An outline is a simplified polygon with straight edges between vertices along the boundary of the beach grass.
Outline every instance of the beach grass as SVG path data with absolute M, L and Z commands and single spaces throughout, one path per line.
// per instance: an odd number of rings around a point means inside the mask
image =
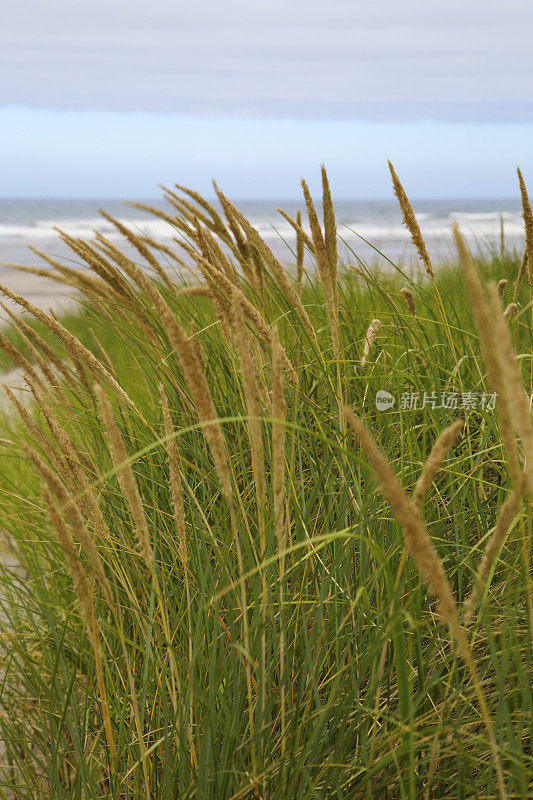
M 3 796 L 18 798 L 203 798 L 529 798 L 532 790 L 532 643 L 531 539 L 533 347 L 531 293 L 527 270 L 514 293 L 522 254 L 492 254 L 471 261 L 458 232 L 459 259 L 414 281 L 396 265 L 370 271 L 350 253 L 351 263 L 337 262 L 335 218 L 325 175 L 323 212 L 307 195 L 310 233 L 295 221 L 299 244 L 282 265 L 248 222 L 220 191 L 217 208 L 193 192 L 172 189 L 167 222 L 175 228 L 175 247 L 161 246 L 115 221 L 125 246 L 102 237 L 92 242 L 65 239 L 79 263 L 79 275 L 62 276 L 80 292 L 79 311 L 57 320 L 4 291 L 6 305 L 28 325 L 3 331 L 19 356 L 4 348 L 1 365 L 26 376 L 2 422 L 0 504 L 8 564 L 2 567 L 0 733 L 5 749 L 0 778 Z M 195 262 L 198 280 L 192 287 L 181 278 L 182 261 Z M 501 309 L 482 286 L 505 280 Z M 378 391 L 394 396 L 395 404 L 381 411 L 375 404 Z M 302 247 L 311 266 L 302 271 Z

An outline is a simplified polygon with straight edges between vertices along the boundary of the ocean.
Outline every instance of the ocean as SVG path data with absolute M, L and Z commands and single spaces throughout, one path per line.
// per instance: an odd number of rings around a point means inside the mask
M 55 228 L 59 227 L 73 236 L 90 238 L 95 228 L 113 240 L 118 240 L 115 229 L 97 213 L 101 206 L 137 230 L 169 244 L 177 233 L 164 221 L 117 201 L 103 200 L 40 200 L 0 199 L 0 263 L 0 282 L 42 305 L 58 307 L 68 302 L 69 290 L 44 278 L 22 273 L 10 267 L 8 263 L 20 263 L 31 266 L 46 266 L 29 247 L 34 247 L 55 257 L 64 258 L 75 264 L 76 259 L 59 240 Z M 512 200 L 424 200 L 412 203 L 433 261 L 437 264 L 454 257 L 451 231 L 452 223 L 457 220 L 473 252 L 500 249 L 502 220 L 505 249 L 520 252 L 524 247 L 524 238 L 520 202 Z M 402 223 L 398 205 L 393 201 L 343 201 L 335 203 L 339 237 L 339 255 L 344 263 L 362 263 L 383 270 L 390 269 L 390 261 L 402 265 L 406 270 L 416 271 L 419 263 L 408 233 Z M 303 206 L 296 201 L 245 200 L 234 202 L 258 229 L 278 258 L 286 263 L 294 262 L 295 235 L 291 227 L 276 210 L 279 206 L 292 216 Z M 164 203 L 151 200 L 146 203 L 168 210 Z

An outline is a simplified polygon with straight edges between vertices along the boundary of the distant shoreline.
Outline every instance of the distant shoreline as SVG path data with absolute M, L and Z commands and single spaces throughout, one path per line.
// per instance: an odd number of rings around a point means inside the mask
M 96 228 L 113 240 L 116 232 L 98 213 L 101 206 L 130 226 L 171 246 L 174 235 L 178 235 L 167 222 L 121 202 L 105 200 L 12 200 L 0 199 L 0 261 L 42 267 L 47 266 L 28 246 L 56 257 L 69 259 L 65 262 L 76 267 L 74 256 L 61 242 L 55 229 L 60 228 L 74 236 L 89 240 Z M 473 252 L 500 250 L 501 217 L 504 225 L 504 245 L 507 251 L 523 249 L 523 227 L 520 204 L 517 199 L 451 199 L 447 200 L 422 200 L 413 203 L 423 234 L 435 263 L 445 263 L 456 259 L 451 236 L 452 221 L 457 220 Z M 387 269 L 387 259 L 402 265 L 409 271 L 418 269 L 418 260 L 408 232 L 402 224 L 400 210 L 395 199 L 384 201 L 342 200 L 336 203 L 340 258 L 345 263 L 363 263 L 373 268 Z M 239 205 L 281 262 L 294 263 L 295 232 L 276 210 L 280 206 L 293 216 L 302 205 L 300 201 L 242 200 Z M 0 281 L 44 307 L 61 305 L 68 296 L 64 288 L 52 286 L 46 278 L 25 274 L 0 265 Z M 160 201 L 151 201 L 153 206 L 172 214 L 172 208 Z

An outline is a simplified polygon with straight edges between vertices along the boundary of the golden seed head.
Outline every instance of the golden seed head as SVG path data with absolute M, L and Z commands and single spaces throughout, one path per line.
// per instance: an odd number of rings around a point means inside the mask
M 464 603 L 464 607 L 466 611 L 465 621 L 466 625 L 471 621 L 478 600 L 482 593 L 493 564 L 507 536 L 509 526 L 519 510 L 522 503 L 521 492 L 514 490 L 501 507 L 492 533 L 488 540 L 475 576 L 471 593 Z
M 423 519 L 417 506 L 409 500 L 387 460 L 380 450 L 373 437 L 360 419 L 356 417 L 351 408 L 345 407 L 344 411 L 345 417 L 358 437 L 367 457 L 377 476 L 383 494 L 390 504 L 395 515 L 401 525 L 407 547 L 423 579 L 432 593 L 438 598 L 440 612 L 446 621 L 464 659 L 469 660 L 469 649 L 464 631 L 459 624 L 455 599 L 441 561 L 430 539 Z
M 464 425 L 464 420 L 458 418 L 440 433 L 436 440 L 424 465 L 420 476 L 413 493 L 413 502 L 421 509 L 424 498 L 434 479 Z
M 474 266 L 469 252 L 457 225 L 453 229 L 459 255 L 465 284 L 469 298 L 475 324 L 479 334 L 481 347 L 490 385 L 497 394 L 497 411 L 500 421 L 501 433 L 506 456 L 514 483 L 518 476 L 518 457 L 514 431 L 512 404 L 512 382 L 506 377 L 509 361 L 508 355 L 503 353 L 502 344 L 508 333 L 502 317 L 501 321 L 505 330 L 503 336 L 496 331 L 497 323 L 486 298 L 480 278 Z
M 304 249 L 305 240 L 302 234 L 302 216 L 300 211 L 298 209 L 296 220 L 296 224 L 298 227 L 296 231 L 296 254 L 297 276 L 297 290 L 299 295 L 301 296 L 303 280 Z
M 169 482 L 173 506 L 174 517 L 178 539 L 178 551 L 183 568 L 187 570 L 187 548 L 185 520 L 183 488 L 179 464 L 179 453 L 175 434 L 175 430 L 170 411 L 168 400 L 162 384 L 160 384 L 160 393 L 165 432 L 165 441 L 169 471 Z
M 403 287 L 400 292 L 404 298 L 409 311 L 414 316 L 416 316 L 416 307 L 414 297 L 411 291 L 407 288 Z
M 118 480 L 123 493 L 127 500 L 135 525 L 135 532 L 139 547 L 147 568 L 151 573 L 154 563 L 153 553 L 148 526 L 141 497 L 133 473 L 130 460 L 119 429 L 116 423 L 108 397 L 100 384 L 96 384 L 94 388 L 99 404 L 107 435 L 109 445 Z
M 87 613 L 87 604 L 90 592 L 88 579 L 81 561 L 78 557 L 76 547 L 70 531 L 54 501 L 50 492 L 45 484 L 42 485 L 42 493 L 45 500 L 47 511 L 47 515 L 52 526 L 63 549 L 66 563 L 71 576 L 73 580 L 76 591 L 84 617 Z
M 516 301 L 520 285 L 528 267 L 528 251 L 527 246 L 524 252 L 523 257 L 517 276 L 514 286 L 513 300 Z
M 528 275 L 530 284 L 533 292 L 533 213 L 528 194 L 525 182 L 520 169 L 517 166 L 517 171 L 519 182 L 522 204 L 523 217 L 525 230 L 527 259 Z
M 508 327 L 503 316 L 501 302 L 494 284 L 489 284 L 489 291 L 494 317 L 494 339 L 501 379 L 509 406 L 509 423 L 510 430 L 518 434 L 522 442 L 525 463 L 524 468 L 525 486 L 529 494 L 533 496 L 533 426 L 529 398 L 526 393 L 519 364 Z M 522 484 L 516 479 L 512 481 L 515 489 Z M 504 427 L 502 419 L 502 438 L 504 435 Z
M 257 250 L 258 254 L 272 270 L 280 286 L 293 307 L 306 331 L 312 340 L 317 343 L 316 333 L 311 323 L 308 315 L 296 290 L 288 280 L 286 271 L 256 230 L 249 222 L 230 202 L 221 192 L 218 192 L 219 200 L 223 198 L 225 203 L 230 207 L 241 227 L 249 238 L 251 245 Z
M 235 292 L 233 305 L 234 313 L 234 340 L 241 367 L 241 372 L 246 406 L 248 417 L 248 426 L 249 432 L 258 511 L 261 515 L 264 510 L 266 488 L 264 468 L 264 450 L 262 429 L 260 392 L 256 377 L 257 371 L 250 345 L 247 332 L 243 306 L 239 292 Z
M 279 547 L 283 548 L 285 530 L 283 509 L 285 464 L 285 453 L 286 431 L 285 425 L 286 413 L 286 405 L 284 391 L 283 368 L 283 354 L 279 339 L 278 329 L 274 326 L 272 337 L 272 416 L 274 421 L 272 425 L 272 475 L 274 506 L 274 512 L 276 519 L 276 534 Z
M 365 336 L 365 340 L 363 348 L 363 356 L 361 360 L 361 365 L 364 366 L 366 362 L 372 346 L 377 336 L 382 324 L 379 319 L 373 319 L 370 324 L 366 332 Z
M 416 217 L 402 185 L 390 160 L 388 163 L 393 183 L 394 191 L 398 199 L 403 216 L 403 221 L 410 233 L 412 241 L 415 246 L 419 256 L 425 267 L 427 273 L 434 281 L 435 277 L 434 270 Z
M 498 282 L 497 286 L 500 297 L 502 297 L 505 291 L 506 287 L 508 283 L 507 279 L 502 279 Z
M 506 307 L 503 313 L 504 316 L 508 316 L 511 317 L 517 313 L 518 311 L 518 306 L 516 302 L 510 302 Z
M 112 592 L 104 570 L 102 561 L 97 548 L 85 524 L 83 517 L 75 500 L 60 479 L 54 472 L 28 444 L 22 443 L 23 450 L 30 461 L 46 483 L 48 488 L 59 503 L 60 507 L 71 527 L 74 537 L 80 544 L 82 551 L 89 562 L 96 578 L 108 603 L 112 605 Z

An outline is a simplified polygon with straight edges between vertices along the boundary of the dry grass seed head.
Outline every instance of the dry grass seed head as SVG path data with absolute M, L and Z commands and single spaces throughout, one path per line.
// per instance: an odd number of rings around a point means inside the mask
M 383 494 L 390 504 L 395 515 L 402 527 L 406 545 L 423 579 L 431 592 L 438 600 L 440 613 L 446 621 L 457 644 L 460 653 L 466 662 L 471 659 L 465 633 L 458 621 L 456 603 L 449 583 L 438 555 L 428 535 L 425 524 L 419 510 L 408 498 L 392 470 L 390 465 L 379 449 L 374 439 L 360 419 L 356 417 L 350 408 L 345 408 L 345 416 L 359 439 L 368 459 L 376 474 Z
M 119 232 L 125 237 L 132 247 L 134 247 L 156 273 L 163 282 L 168 287 L 172 289 L 173 285 L 165 270 L 146 245 L 143 240 L 142 236 L 136 234 L 118 220 L 105 212 L 104 210 L 100 209 L 99 212 L 106 220 L 116 227 Z
M 1 261 L 0 264 L 5 267 L 19 271 L 28 274 L 46 278 L 47 280 L 51 280 L 66 286 L 70 286 L 78 290 L 81 288 L 78 281 L 56 274 L 48 269 L 33 267 L 29 267 L 25 265 L 12 262 Z M 88 294 L 90 294 L 90 287 L 83 290 Z M 35 249 L 30 247 L 29 249 Z
M 500 340 L 496 330 L 494 318 L 484 293 L 480 278 L 474 266 L 468 249 L 457 225 L 455 225 L 453 230 L 474 321 L 479 334 L 482 353 L 485 362 L 489 382 L 497 396 L 496 405 L 504 448 L 513 483 L 516 487 L 520 474 L 518 455 L 514 432 L 511 392 L 511 386 L 505 376 L 507 358 L 502 355 Z
M 256 336 L 251 333 L 248 337 L 253 358 L 252 360 L 255 370 L 255 380 L 259 390 L 262 406 L 266 409 L 271 409 L 271 395 L 264 380 L 264 352 Z M 281 356 L 283 362 L 283 352 Z
M 326 169 L 324 165 L 321 165 L 321 176 L 322 182 L 323 204 L 324 234 L 325 243 L 329 261 L 332 270 L 336 270 L 337 264 L 337 236 L 336 223 L 330 187 Z
M 204 283 L 194 283 L 189 286 L 184 286 L 182 290 L 181 288 L 178 293 L 179 296 L 183 295 L 185 297 L 204 297 L 210 299 L 213 293 L 211 289 Z
M 49 405 L 35 383 L 30 379 L 26 377 L 25 381 L 38 405 L 52 434 L 55 443 L 62 452 L 70 467 L 73 461 L 77 461 L 77 457 L 72 443 L 64 430 L 58 422 Z
M 45 388 L 42 380 L 37 373 L 26 357 L 12 344 L 7 337 L 0 333 L 0 348 L 4 350 L 11 359 L 23 372 L 25 374 L 31 378 L 43 388 Z
M 72 476 L 70 468 L 66 465 L 54 446 L 45 435 L 37 423 L 33 420 L 24 406 L 10 389 L 4 386 L 4 390 L 8 398 L 14 407 L 23 424 L 31 435 L 34 442 L 40 446 L 44 452 L 63 482 L 67 485 L 71 485 L 70 483 Z
M 128 207 L 139 209 L 165 221 L 169 226 L 175 229 L 180 227 L 178 217 L 170 215 L 161 209 L 139 202 L 127 202 Z
M 223 302 L 219 295 L 212 294 L 212 299 L 216 315 L 219 321 L 223 336 L 228 348 L 232 348 L 232 334 L 234 322 L 234 317 L 232 307 Z
M 62 547 L 69 572 L 74 583 L 75 589 L 85 618 L 87 614 L 87 604 L 90 592 L 89 587 L 89 582 L 82 563 L 78 557 L 75 544 L 71 533 L 54 501 L 50 492 L 45 484 L 42 485 L 42 493 L 45 500 L 48 519 L 57 536 L 58 540 Z
M 142 241 L 148 246 L 166 255 L 179 266 L 188 270 L 187 266 L 174 250 L 163 243 L 155 240 L 145 234 L 142 237 Z
M 61 397 L 65 403 L 68 403 L 67 399 L 59 380 L 50 367 L 49 363 L 43 356 L 31 340 L 22 330 L 19 325 L 16 325 L 23 340 L 30 352 L 36 364 L 39 368 L 48 385 L 47 389 L 53 389 L 57 395 Z M 41 380 L 41 385 L 44 385 Z
M 100 248 L 106 256 L 110 255 L 100 243 L 99 234 L 96 233 L 95 247 L 92 247 L 86 242 L 80 239 L 74 239 L 65 234 L 61 234 L 62 239 L 86 264 L 89 268 L 99 276 L 98 278 L 86 273 L 81 273 L 77 279 L 83 292 L 90 288 L 103 299 L 113 299 L 119 303 L 131 298 L 131 289 L 124 280 L 120 273 L 96 248 Z M 58 264 L 56 269 L 67 276 L 71 270 L 63 268 Z
M 31 381 L 26 381 L 42 413 L 53 436 L 54 442 L 59 449 L 68 467 L 61 476 L 63 481 L 75 498 L 81 509 L 91 521 L 94 531 L 105 540 L 109 541 L 110 533 L 86 472 L 94 473 L 93 467 L 79 450 L 65 430 L 60 424 L 47 402 Z
M 188 195 L 202 208 L 212 217 L 214 227 L 218 230 L 224 231 L 225 227 L 224 222 L 212 204 L 207 201 L 201 194 L 189 188 L 179 184 L 175 184 L 175 187 L 179 190 Z
M 308 187 L 306 181 L 302 178 L 301 182 L 313 244 L 313 248 L 321 280 L 330 287 L 331 283 L 328 261 L 328 255 L 323 235 L 317 213 Z
M 300 294 L 301 294 L 303 278 L 304 250 L 304 238 L 301 233 L 302 223 L 302 216 L 300 211 L 298 209 L 296 220 L 297 225 L 300 230 L 296 229 L 296 254 L 297 276 L 297 287 Z
M 312 252 L 313 250 L 313 243 L 303 228 L 302 217 L 301 213 L 299 210 L 295 221 L 287 212 L 280 208 L 276 209 L 291 226 L 294 230 L 297 236 L 297 261 L 298 259 L 298 240 L 301 244 L 301 254 L 300 256 L 303 264 L 304 252 L 305 245 Z
M 73 380 L 72 376 L 60 358 L 58 358 L 54 352 L 39 334 L 19 316 L 13 313 L 4 303 L 0 303 L 0 307 L 5 311 L 17 327 L 44 355 L 53 366 L 63 377 L 68 383 L 72 384 Z
M 306 181 L 302 179 L 301 184 L 307 211 L 308 219 L 312 237 L 314 253 L 320 278 L 326 301 L 326 305 L 333 303 L 333 296 L 331 267 L 328 252 L 316 210 L 308 187 Z
M 167 396 L 161 383 L 160 393 L 165 432 L 167 457 L 169 469 L 169 483 L 173 505 L 174 517 L 178 539 L 178 551 L 183 568 L 187 570 L 187 545 L 185 525 L 183 486 L 179 466 L 180 462 L 174 427 L 172 420 Z
M 131 463 L 119 429 L 115 420 L 110 402 L 101 385 L 96 384 L 94 388 L 99 404 L 106 431 L 112 457 L 121 489 L 128 502 L 135 526 L 135 532 L 139 548 L 147 568 L 151 573 L 154 565 L 153 553 L 148 526 L 140 493 L 131 467 Z
M 186 221 L 194 223 L 195 220 L 199 220 L 205 227 L 214 232 L 224 240 L 226 240 L 228 236 L 227 230 L 219 217 L 219 224 L 216 223 L 211 216 L 207 215 L 198 207 L 185 198 L 182 197 L 167 187 L 162 186 L 165 198 L 178 212 Z
M 218 476 L 226 499 L 231 503 L 232 493 L 231 482 L 227 458 L 225 439 L 215 409 L 203 367 L 186 335 L 168 306 L 158 294 L 152 294 L 152 296 L 172 346 L 177 354 L 185 374 L 188 386 L 196 406 L 200 421 L 204 424 L 203 431 L 211 450 Z
M 413 294 L 407 287 L 402 287 L 400 291 L 404 299 L 408 309 L 410 313 L 414 316 L 416 316 L 416 306 Z
M 0 292 L 26 310 L 53 332 L 60 340 L 72 357 L 86 365 L 93 375 L 111 386 L 114 392 L 131 407 L 135 408 L 134 403 L 109 372 L 93 354 L 57 320 L 53 314 L 47 314 L 26 299 L 0 284 Z
M 524 252 L 521 264 L 515 281 L 513 295 L 513 301 L 517 300 L 518 293 L 520 285 L 528 267 L 528 252 L 527 247 Z
M 524 179 L 520 170 L 517 166 L 517 173 L 519 182 L 522 204 L 523 217 L 525 230 L 528 274 L 529 282 L 533 293 L 533 213 Z
M 136 307 L 140 301 L 134 289 L 126 279 L 122 273 L 125 263 L 131 263 L 131 259 L 124 253 L 113 243 L 97 231 L 95 233 L 96 245 L 102 252 L 116 263 L 118 268 L 115 272 L 116 279 L 122 289 L 121 294 L 128 300 L 131 307 Z
M 469 624 L 475 611 L 476 606 L 482 593 L 492 566 L 507 536 L 510 524 L 520 509 L 522 502 L 521 491 L 514 490 L 500 508 L 493 532 L 488 540 L 474 579 L 472 591 L 464 603 L 465 613 L 465 624 Z
M 457 419 L 443 430 L 437 438 L 424 465 L 413 494 L 412 500 L 417 507 L 422 508 L 423 501 L 426 494 L 460 432 L 464 426 L 464 420 Z
M 232 248 L 248 281 L 254 286 L 256 282 L 256 275 L 253 263 L 251 248 L 238 223 L 231 205 L 219 190 L 214 182 L 214 187 L 222 207 L 232 236 L 236 245 Z
M 338 305 L 337 287 L 337 268 L 338 264 L 337 241 L 337 233 L 336 222 L 330 188 L 326 170 L 323 164 L 321 169 L 323 200 L 324 238 L 328 261 L 330 269 L 332 286 L 335 303 Z
M 219 199 L 224 198 L 231 208 L 239 224 L 249 238 L 252 245 L 256 248 L 258 253 L 271 268 L 282 290 L 294 308 L 304 328 L 312 340 L 317 343 L 316 333 L 312 325 L 300 298 L 295 289 L 289 282 L 287 276 L 286 271 L 260 236 L 258 232 L 248 221 L 218 189 L 217 191 Z
M 190 333 L 188 341 L 189 341 L 194 352 L 196 358 L 203 371 L 205 372 L 205 367 L 202 354 L 201 348 L 200 341 L 196 327 L 193 321 L 191 321 L 190 326 Z
M 188 385 L 197 408 L 200 421 L 203 425 L 204 434 L 210 447 L 217 472 L 226 499 L 230 502 L 232 497 L 232 490 L 224 436 L 215 409 L 205 374 L 202 365 L 198 360 L 194 350 L 168 306 L 160 306 L 161 318 L 170 341 L 179 358 L 184 371 Z
M 404 223 L 409 231 L 413 243 L 425 267 L 427 274 L 435 281 L 435 273 L 417 220 L 409 200 L 390 160 L 388 163 L 392 178 L 394 191 L 398 199 L 403 216 Z
M 229 303 L 231 295 L 235 286 L 232 282 L 220 269 L 220 268 L 209 259 L 191 249 L 190 254 L 205 279 L 212 294 L 218 295 Z
M 214 237 L 207 229 L 202 229 L 197 219 L 197 226 L 199 245 L 201 241 L 207 254 L 205 257 L 213 262 L 217 267 L 221 271 L 225 274 L 232 284 L 238 285 L 239 281 L 239 277 L 235 269 Z
M 60 230 L 56 229 L 65 243 L 104 281 L 118 293 L 116 294 L 121 294 L 121 285 L 120 278 L 114 265 L 110 263 L 102 253 L 87 241 L 80 238 L 71 237 L 67 234 Z
M 269 345 L 270 343 L 271 332 L 269 327 L 259 311 L 245 296 L 242 292 L 235 287 L 215 266 L 205 259 L 198 257 L 196 259 L 198 265 L 210 287 L 212 292 L 212 296 L 218 316 L 222 319 L 220 314 L 218 314 L 217 302 L 229 310 L 232 308 L 232 298 L 235 291 L 239 291 L 243 305 L 244 312 L 249 322 L 253 324 L 264 344 Z M 229 315 L 232 319 L 234 313 L 231 311 Z
M 513 426 L 521 440 L 525 458 L 524 472 L 525 478 L 525 487 L 531 496 L 533 496 L 533 425 L 531 415 L 530 401 L 526 393 L 522 379 L 519 363 L 517 359 L 509 331 L 502 314 L 501 302 L 494 284 L 489 284 L 488 288 L 494 314 L 495 339 L 502 378 L 507 388 L 511 411 L 509 424 Z
M 508 283 L 507 279 L 501 279 L 498 283 L 497 287 L 498 289 L 499 296 L 502 298 Z
M 30 247 L 31 250 L 42 259 L 48 263 L 59 273 L 58 275 L 48 270 L 39 272 L 54 280 L 77 289 L 91 297 L 102 298 L 106 298 L 112 296 L 118 299 L 121 297 L 109 283 L 85 271 L 64 265 L 36 248 Z M 24 270 L 29 271 L 31 267 Z
M 155 285 L 149 280 L 141 269 L 130 260 L 124 263 L 125 272 L 146 294 L 153 304 L 159 315 L 168 338 L 180 361 L 199 416 L 200 422 L 204 423 L 203 430 L 211 450 L 219 478 L 226 498 L 231 502 L 232 492 L 224 438 L 220 424 L 216 418 L 216 414 L 205 374 L 185 333 L 172 311 Z
M 228 332 L 233 330 L 234 316 L 231 298 L 237 293 L 247 320 L 253 327 L 262 343 L 269 347 L 271 343 L 271 330 L 260 312 L 248 299 L 241 290 L 231 284 L 229 280 L 210 263 L 201 257 L 197 257 L 197 262 L 212 291 L 212 299 L 227 342 L 231 343 L 231 334 L 228 338 Z M 298 378 L 293 366 L 284 350 L 283 353 L 285 367 L 293 383 L 298 384 Z
M 259 514 L 263 514 L 266 492 L 264 465 L 264 451 L 261 416 L 261 407 L 259 387 L 256 378 L 257 369 L 253 362 L 253 357 L 247 333 L 243 306 L 240 292 L 234 292 L 234 332 L 235 346 L 240 362 L 244 393 L 248 418 L 248 427 L 250 439 L 252 459 L 257 505 Z
M 47 507 L 47 513 L 51 524 L 63 548 L 68 569 L 71 575 L 80 604 L 88 635 L 94 653 L 98 687 L 104 719 L 104 726 L 112 760 L 115 760 L 115 746 L 112 731 L 106 695 L 95 610 L 91 585 L 86 575 L 82 564 L 76 554 L 74 544 L 69 530 L 65 523 L 50 494 L 44 485 L 43 493 Z
M 332 258 L 336 258 L 336 230 L 330 195 L 329 202 L 325 199 L 324 212 L 328 207 L 328 222 L 327 243 L 324 238 L 310 192 L 304 179 L 301 182 L 304 195 L 313 242 L 316 261 L 325 301 L 331 338 L 335 356 L 338 357 L 340 350 L 340 341 L 338 321 L 337 285 L 336 268 L 332 263 Z M 335 236 L 335 242 L 333 246 L 330 240 Z M 326 176 L 326 190 L 329 194 Z
M 518 311 L 518 307 L 517 303 L 513 302 L 512 302 L 508 304 L 503 312 L 503 316 L 513 317 Z
M 76 554 L 73 540 L 69 530 L 46 487 L 43 487 L 43 493 L 47 507 L 47 513 L 51 524 L 55 531 L 59 541 L 63 548 L 68 569 L 71 575 L 80 604 L 90 642 L 94 652 L 98 686 L 104 719 L 104 727 L 113 762 L 115 757 L 115 747 L 112 732 L 106 696 L 97 625 L 91 585 L 86 575 L 84 568 Z
M 106 576 L 98 550 L 88 531 L 81 513 L 74 499 L 61 480 L 39 456 L 33 448 L 29 447 L 26 443 L 22 443 L 23 451 L 46 483 L 49 490 L 59 502 L 61 510 L 65 515 L 71 527 L 74 537 L 79 543 L 83 552 L 86 557 L 108 603 L 112 605 L 112 591 Z
M 361 360 L 361 365 L 364 366 L 365 365 L 372 346 L 382 325 L 381 321 L 378 319 L 373 319 L 370 324 L 367 330 L 365 335 L 365 339 L 363 347 L 363 356 Z

